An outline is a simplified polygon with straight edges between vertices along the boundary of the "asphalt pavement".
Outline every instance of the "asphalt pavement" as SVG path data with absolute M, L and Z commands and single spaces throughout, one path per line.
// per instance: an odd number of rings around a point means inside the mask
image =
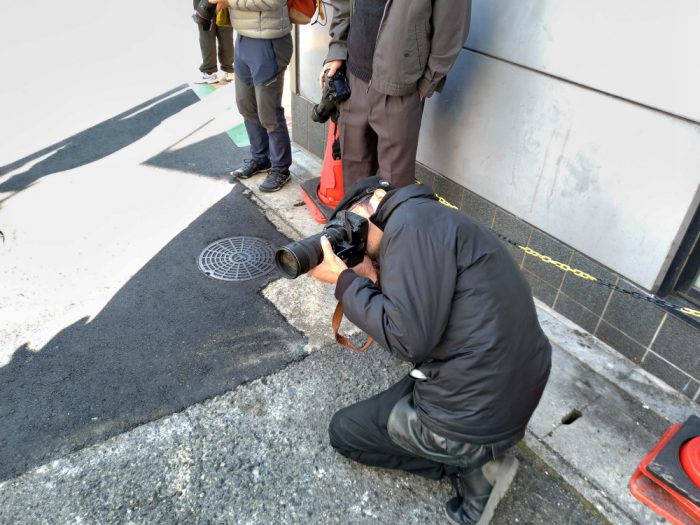
M 111 80 L 70 98 L 73 76 L 62 78 L 51 91 L 35 83 L 20 89 L 6 82 L 1 95 L 15 129 L 0 152 L 0 219 L 3 286 L 0 290 L 0 523 L 181 523 L 406 524 L 443 523 L 443 503 L 452 496 L 449 484 L 355 464 L 336 454 L 328 443 L 327 424 L 335 410 L 381 391 L 408 371 L 377 346 L 360 356 L 335 345 L 328 325 L 334 302 L 331 288 L 304 277 L 290 282 L 271 272 L 249 281 L 229 282 L 213 279 L 197 268 L 198 256 L 211 242 L 235 236 L 260 238 L 274 247 L 319 231 L 300 198 L 299 183 L 319 173 L 319 160 L 297 147 L 292 182 L 277 194 L 257 192 L 260 176 L 234 185 L 227 172 L 245 157 L 246 148 L 232 140 L 241 121 L 234 108 L 233 85 L 222 85 L 201 100 L 184 80 L 178 61 L 196 62 L 195 35 L 185 6 L 172 15 L 159 38 L 147 32 L 148 26 L 115 6 L 106 11 L 118 28 L 133 22 L 132 46 L 119 47 L 120 39 L 102 38 L 101 54 L 85 49 L 94 73 Z M 663 523 L 661 519 L 631 497 L 626 485 L 633 469 L 666 427 L 696 412 L 698 407 L 543 305 L 538 305 L 540 320 L 555 349 L 552 378 L 523 442 L 514 451 L 522 466 L 492 523 L 501 524 Z M 73 34 L 67 42 L 92 42 L 100 36 L 99 28 L 74 17 L 58 30 Z M 158 73 L 152 50 L 187 30 L 190 42 L 173 44 Z M 37 42 L 46 48 L 53 26 L 48 24 Z M 347 322 L 342 329 L 355 338 L 362 335 Z M 57 57 L 70 50 L 56 37 Z M 54 79 L 61 74 L 60 64 L 49 66 Z
M 227 391 L 241 383 L 268 374 L 302 356 L 303 336 L 287 324 L 259 291 L 274 275 L 240 282 L 221 281 L 206 276 L 195 264 L 200 253 L 215 240 L 243 236 L 266 239 L 274 247 L 287 242 L 237 186 L 176 236 L 134 275 L 93 319 L 82 319 L 62 329 L 40 349 L 17 348 L 8 364 L 0 369 L 2 396 L 0 410 L 0 479 L 7 479 L 63 455 Z
M 277 246 L 319 229 L 302 205 L 296 182 L 318 171 L 317 160 L 296 149 L 295 181 L 274 195 L 255 192 L 259 177 L 246 186 L 232 183 L 226 172 L 245 155 L 219 127 L 217 112 L 230 112 L 224 97 L 231 89 L 224 85 L 211 96 L 221 102 L 205 110 L 207 99 L 194 103 L 182 89 L 170 101 L 183 107 L 144 135 L 150 104 L 139 106 L 145 119 L 132 139 L 150 143 L 127 155 L 129 140 L 105 158 L 96 155 L 81 165 L 81 155 L 49 156 L 33 167 L 13 172 L 16 179 L 1 214 L 13 224 L 4 262 L 25 302 L 42 307 L 57 328 L 37 335 L 21 316 L 8 316 L 5 343 L 27 339 L 26 343 L 5 348 L 6 364 L 1 368 L 0 437 L 1 444 L 0 523 L 439 523 L 451 489 L 448 483 L 423 480 L 403 473 L 363 467 L 340 457 L 329 445 L 326 427 L 335 410 L 382 390 L 406 372 L 406 367 L 376 347 L 361 357 L 334 345 L 328 325 L 333 303 L 332 290 L 306 277 L 290 282 L 272 272 L 250 281 L 228 282 L 209 278 L 196 266 L 199 253 L 214 240 L 235 236 L 257 237 Z M 494 523 L 605 523 L 603 516 L 524 445 L 513 452 L 521 459 L 521 471 L 498 512 Z M 89 233 L 69 232 L 53 254 L 54 265 L 66 271 L 55 279 L 68 282 L 60 292 L 48 289 L 43 306 L 31 279 L 21 279 L 21 272 L 47 272 L 34 251 L 25 249 L 25 244 L 46 242 L 46 237 L 32 232 L 26 212 L 46 186 L 62 198 L 54 202 L 55 222 L 62 225 L 60 210 L 69 200 L 72 210 L 81 210 L 79 197 L 95 196 L 103 213 L 90 215 L 91 226 L 103 234 L 106 220 L 117 241 Z M 90 275 L 92 263 L 99 269 L 115 258 L 113 271 L 89 277 L 90 284 L 103 283 L 99 310 L 68 323 L 81 309 L 58 312 L 61 301 L 81 302 L 82 280 Z M 91 140 L 105 141 L 120 118 L 65 142 L 89 157 Z M 75 190 L 94 187 L 109 189 L 126 184 L 129 195 L 122 200 Z M 135 267 L 116 283 L 107 278 L 123 267 Z M 169 235 L 157 235 L 156 228 L 166 229 L 177 215 Z M 346 323 L 343 330 L 358 338 L 358 331 Z M 75 275 L 68 269 L 84 256 Z M 187 206 L 188 191 L 199 206 Z M 142 249 L 132 253 L 129 238 Z M 64 170 L 56 169 L 70 161 L 76 165 Z
M 272 523 L 309 524 L 411 524 L 444 523 L 442 506 L 452 495 L 449 483 L 431 481 L 398 472 L 360 466 L 335 453 L 328 442 L 326 427 L 335 410 L 380 391 L 409 370 L 376 347 L 361 356 L 330 344 L 311 353 L 304 360 L 220 396 L 35 469 L 18 478 L 0 484 L 0 522 L 18 524 L 57 523 L 210 523 L 267 524 Z M 519 473 L 492 524 L 602 524 L 607 522 L 557 475 L 523 447 L 514 452 L 522 460 Z

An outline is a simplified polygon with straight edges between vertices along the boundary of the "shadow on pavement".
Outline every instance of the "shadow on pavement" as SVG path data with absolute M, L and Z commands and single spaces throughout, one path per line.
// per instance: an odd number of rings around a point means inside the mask
M 15 477 L 26 470 L 149 421 L 160 418 L 228 390 L 241 383 L 272 372 L 301 357 L 304 339 L 259 292 L 276 274 L 244 282 L 219 281 L 204 276 L 197 267 L 197 257 L 207 245 L 222 238 L 241 235 L 265 238 L 275 247 L 288 241 L 243 194 L 241 185 L 209 209 L 151 259 L 116 295 L 92 321 L 82 320 L 64 329 L 37 353 L 24 347 L 17 349 L 10 363 L 0 369 L 0 480 Z
M 143 163 L 147 165 L 191 173 L 201 176 L 225 180 L 232 182 L 230 172 L 238 166 L 241 154 L 247 157 L 248 149 L 237 148 L 229 136 L 224 133 L 220 133 L 178 149 L 170 149 L 163 152 Z
M 19 193 L 44 176 L 76 168 L 104 158 L 137 141 L 146 135 L 166 119 L 200 100 L 195 93 L 190 90 L 187 85 L 183 84 L 97 125 L 7 165 L 0 167 L 0 193 L 10 192 Z M 26 171 L 19 173 L 4 181 L 3 177 L 28 163 L 51 153 L 55 152 L 37 163 Z

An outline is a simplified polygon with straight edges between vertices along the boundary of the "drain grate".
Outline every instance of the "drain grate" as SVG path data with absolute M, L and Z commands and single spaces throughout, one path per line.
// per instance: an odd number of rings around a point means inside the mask
M 198 258 L 198 266 L 208 277 L 229 281 L 243 281 L 257 278 L 266 275 L 274 269 L 274 251 L 272 247 L 266 240 L 254 237 L 241 236 L 222 239 L 211 244 L 205 248 Z

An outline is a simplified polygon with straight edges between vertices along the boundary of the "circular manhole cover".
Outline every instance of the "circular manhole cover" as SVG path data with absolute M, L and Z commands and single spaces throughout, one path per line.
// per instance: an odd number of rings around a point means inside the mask
M 198 258 L 198 266 L 208 277 L 229 281 L 244 281 L 263 276 L 271 272 L 274 267 L 274 250 L 268 242 L 259 238 L 242 236 L 222 239 L 211 244 L 205 248 Z

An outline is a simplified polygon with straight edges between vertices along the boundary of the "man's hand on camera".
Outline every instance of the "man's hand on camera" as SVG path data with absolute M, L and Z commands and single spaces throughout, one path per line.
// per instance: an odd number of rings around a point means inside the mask
M 318 265 L 310 270 L 309 270 L 308 274 L 320 281 L 331 284 L 335 284 L 340 274 L 347 269 L 347 265 L 334 253 L 328 239 L 325 236 L 321 238 L 321 244 L 324 256 L 323 261 Z
M 216 5 L 216 11 L 218 12 L 229 7 L 229 1 L 227 0 L 208 0 L 210 4 Z
M 321 90 L 323 90 L 325 72 L 328 71 L 328 76 L 332 77 L 338 69 L 340 69 L 344 64 L 345 60 L 332 60 L 325 63 L 319 77 L 319 82 Z
M 365 255 L 362 262 L 351 268 L 355 273 L 362 277 L 366 277 L 376 284 L 378 280 L 379 276 L 378 270 L 373 261 L 369 257 Z

